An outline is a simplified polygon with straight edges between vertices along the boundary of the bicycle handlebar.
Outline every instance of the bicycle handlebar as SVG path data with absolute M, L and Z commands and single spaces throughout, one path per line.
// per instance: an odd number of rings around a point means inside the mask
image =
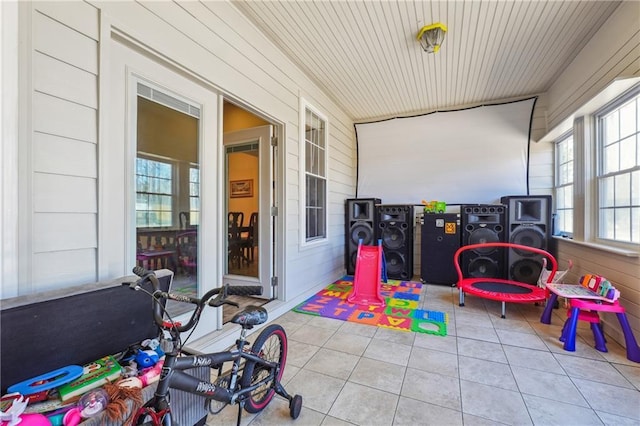
M 146 281 L 150 282 L 152 287 L 153 311 L 154 320 L 159 327 L 163 329 L 173 329 L 179 332 L 184 332 L 190 330 L 198 322 L 203 309 L 206 304 L 213 307 L 218 307 L 224 304 L 237 304 L 227 300 L 227 297 L 233 295 L 244 296 L 261 295 L 263 290 L 262 286 L 233 286 L 226 284 L 221 287 L 213 289 L 204 294 L 202 298 L 198 298 L 164 292 L 159 289 L 159 282 L 154 272 L 141 267 L 135 266 L 132 272 L 141 278 L 133 283 L 123 283 L 128 285 L 135 290 L 139 290 Z M 183 325 L 177 323 L 173 323 L 168 327 L 163 318 L 163 307 L 160 302 L 167 299 L 197 305 L 187 323 Z

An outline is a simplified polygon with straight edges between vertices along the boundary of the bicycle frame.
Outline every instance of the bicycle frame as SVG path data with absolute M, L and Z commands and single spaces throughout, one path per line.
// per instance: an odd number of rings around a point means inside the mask
M 244 328 L 235 349 L 208 354 L 181 356 L 179 349 L 174 349 L 165 354 L 165 358 L 160 377 L 154 396 L 142 409 L 150 406 L 159 417 L 153 420 L 159 422 L 170 413 L 169 395 L 170 389 L 175 389 L 228 404 L 233 404 L 242 400 L 243 396 L 247 395 L 265 383 L 272 381 L 277 374 L 277 364 L 266 360 L 257 355 L 245 350 L 247 344 L 245 334 Z M 229 377 L 230 381 L 226 388 L 221 387 L 209 381 L 203 381 L 183 371 L 199 367 L 221 368 L 227 362 L 232 362 Z M 235 391 L 241 376 L 240 364 L 243 359 L 249 362 L 253 362 L 270 370 L 269 375 L 251 386 Z M 162 422 L 169 425 L 173 424 L 172 419 L 170 423 Z
M 200 299 L 159 291 L 157 280 L 153 272 L 136 266 L 133 272 L 141 278 L 135 283 L 125 283 L 135 290 L 139 290 L 141 281 L 148 279 L 153 283 L 154 293 L 149 295 L 154 299 L 154 321 L 169 336 L 164 340 L 172 344 L 166 351 L 154 397 L 137 410 L 132 423 L 138 425 L 150 418 L 153 425 L 173 426 L 169 396 L 170 388 L 205 398 L 210 402 L 209 412 L 215 414 L 228 404 L 239 404 L 237 425 L 240 425 L 243 408 L 252 413 L 260 412 L 271 400 L 276 393 L 289 401 L 290 416 L 294 419 L 298 418 L 302 405 L 302 396 L 288 394 L 280 382 L 286 359 L 286 333 L 281 326 L 273 324 L 266 327 L 257 337 L 253 344 L 249 345 L 246 338 L 248 330 L 267 321 L 267 310 L 254 306 L 237 313 L 230 321 L 241 326 L 241 332 L 234 349 L 214 353 L 182 356 L 180 334 L 190 330 L 197 325 L 201 312 L 205 305 L 216 307 L 234 303 L 226 300 L 227 295 L 248 295 L 261 294 L 262 286 L 228 286 L 211 290 Z M 166 299 L 195 304 L 195 308 L 187 324 L 163 320 L 161 300 Z M 202 367 L 217 368 L 219 376 L 215 382 L 200 379 L 184 371 Z M 271 360 L 263 350 L 266 343 L 275 337 L 277 349 L 272 353 L 278 357 Z M 212 400 L 224 404 L 215 412 L 211 407 Z M 222 367 L 231 361 L 231 370 L 223 373 Z

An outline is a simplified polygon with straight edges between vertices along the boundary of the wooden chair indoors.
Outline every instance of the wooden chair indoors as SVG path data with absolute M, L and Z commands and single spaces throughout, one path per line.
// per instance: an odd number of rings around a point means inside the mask
M 185 230 L 189 228 L 190 226 L 190 217 L 189 219 L 190 213 L 188 212 L 184 211 L 179 213 L 179 217 L 180 229 Z
M 176 236 L 176 246 L 178 263 L 178 267 L 186 274 L 190 276 L 197 276 L 197 256 L 198 252 L 197 233 L 196 231 L 188 231 L 180 233 Z
M 228 258 L 230 266 L 234 265 L 239 268 L 242 266 L 243 257 L 244 259 L 241 235 L 241 231 L 244 220 L 244 212 L 228 212 Z
M 241 244 L 244 257 L 250 262 L 253 262 L 254 258 L 254 247 L 257 246 L 258 240 L 258 212 L 253 212 L 250 216 L 249 224 L 247 228 L 241 228 Z

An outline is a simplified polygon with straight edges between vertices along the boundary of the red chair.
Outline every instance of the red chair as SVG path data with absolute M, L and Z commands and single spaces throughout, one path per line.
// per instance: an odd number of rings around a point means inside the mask
M 459 248 L 454 255 L 454 263 L 458 276 L 457 286 L 459 290 L 459 305 L 464 306 L 465 293 L 483 298 L 502 302 L 501 318 L 505 318 L 505 303 L 531 303 L 544 302 L 547 298 L 548 291 L 538 286 L 499 277 L 465 277 L 460 266 L 460 256 L 466 251 L 473 251 L 486 252 L 495 249 L 511 249 L 534 256 L 546 258 L 551 270 L 547 278 L 547 283 L 551 283 L 557 271 L 557 261 L 552 255 L 544 250 L 532 247 L 511 243 L 492 242 L 488 243 L 467 245 Z

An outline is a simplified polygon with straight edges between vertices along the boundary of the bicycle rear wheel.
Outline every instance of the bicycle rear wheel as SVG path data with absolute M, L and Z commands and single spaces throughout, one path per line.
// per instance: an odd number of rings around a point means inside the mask
M 279 325 L 275 324 L 271 324 L 260 333 L 252 347 L 252 352 L 260 356 L 266 360 L 276 364 L 275 381 L 279 382 L 283 374 L 286 362 L 287 350 L 287 338 L 284 329 Z M 275 393 L 275 383 L 273 379 L 263 384 L 251 393 L 245 403 L 245 410 L 250 413 L 257 413 L 263 410 L 269 403 L 272 399 Z M 242 388 L 246 388 L 270 376 L 271 370 L 254 362 L 247 362 L 245 366 L 241 382 Z

